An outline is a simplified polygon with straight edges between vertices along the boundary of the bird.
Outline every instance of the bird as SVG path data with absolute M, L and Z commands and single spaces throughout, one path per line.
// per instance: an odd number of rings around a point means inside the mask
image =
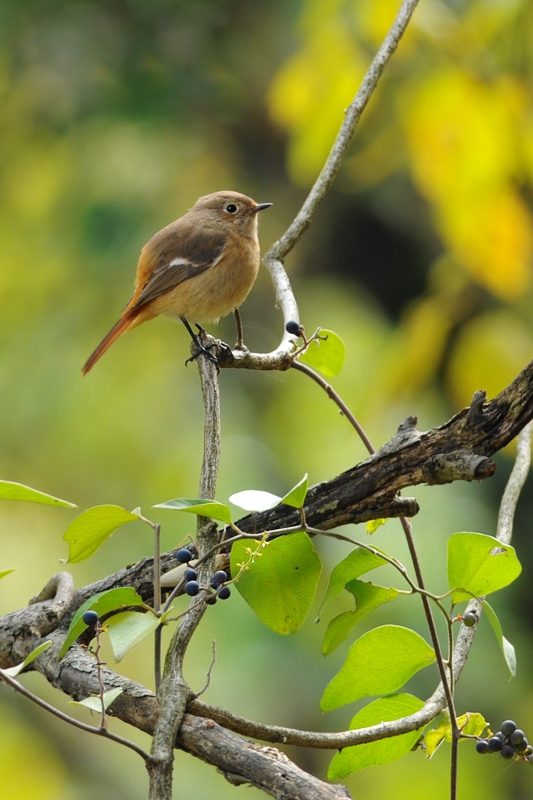
M 258 238 L 258 212 L 270 207 L 273 203 L 257 203 L 246 195 L 232 191 L 220 191 L 199 198 L 188 212 L 155 234 L 143 247 L 138 262 L 133 295 L 124 308 L 119 319 L 88 358 L 81 371 L 85 376 L 106 351 L 120 336 L 141 324 L 162 314 L 183 322 L 198 348 L 193 359 L 202 352 L 216 362 L 215 357 L 201 343 L 189 324 L 189 319 L 202 331 L 201 323 L 217 322 L 219 318 L 234 311 L 236 317 L 238 332 L 237 347 L 243 348 L 242 329 L 238 308 L 244 302 L 256 278 L 260 261 L 260 250 Z

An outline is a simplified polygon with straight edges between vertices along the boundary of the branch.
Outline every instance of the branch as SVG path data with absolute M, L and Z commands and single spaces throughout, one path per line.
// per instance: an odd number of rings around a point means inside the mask
M 378 85 L 382 72 L 397 48 L 419 0 L 404 0 L 393 24 L 370 65 L 352 102 L 345 112 L 345 117 L 324 166 L 296 217 L 282 237 L 272 245 L 263 260 L 270 272 L 275 287 L 276 305 L 282 310 L 284 325 L 290 320 L 298 320 L 299 316 L 296 301 L 283 262 L 285 258 L 309 226 L 313 217 L 334 181 L 362 114 Z M 220 348 L 216 353 L 221 367 L 266 370 L 285 370 L 291 366 L 296 338 L 285 331 L 278 347 L 269 353 L 255 353 L 239 350 L 229 353 Z
M 172 638 L 166 657 L 164 671 L 159 689 L 160 713 L 156 723 L 151 752 L 151 760 L 148 764 L 150 780 L 149 800 L 171 800 L 174 744 L 192 693 L 183 675 L 183 663 L 188 645 L 206 610 L 206 605 L 192 599 L 186 614 L 182 618 Z M 220 400 L 216 366 L 211 360 L 201 357 L 198 362 L 204 406 L 204 450 L 198 497 L 214 500 L 219 467 L 220 447 Z M 197 516 L 197 544 L 199 557 L 209 552 L 218 540 L 217 526 L 209 518 Z M 201 585 L 206 585 L 212 572 L 215 558 L 214 554 L 199 567 L 199 578 Z

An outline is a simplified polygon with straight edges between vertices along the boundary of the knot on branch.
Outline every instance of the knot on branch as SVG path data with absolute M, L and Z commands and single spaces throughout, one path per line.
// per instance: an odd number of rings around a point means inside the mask
M 474 393 L 467 415 L 468 423 L 476 425 L 480 423 L 483 415 L 483 407 L 487 398 L 486 392 L 483 390 L 479 390 Z
M 435 455 L 429 458 L 425 465 L 426 482 L 428 485 L 449 483 L 458 480 L 472 481 L 485 479 L 492 476 L 496 468 L 495 462 L 485 456 L 479 455 L 468 450 L 461 450 L 453 452 Z
M 367 463 L 391 454 L 419 442 L 421 438 L 422 434 L 416 427 L 418 420 L 417 416 L 409 416 L 398 427 L 397 433 L 367 460 Z

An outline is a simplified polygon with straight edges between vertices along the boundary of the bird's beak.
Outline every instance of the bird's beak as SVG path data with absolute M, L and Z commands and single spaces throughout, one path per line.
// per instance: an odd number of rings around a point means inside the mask
M 260 203 L 255 206 L 252 210 L 252 214 L 255 214 L 259 212 L 272 206 L 272 203 Z

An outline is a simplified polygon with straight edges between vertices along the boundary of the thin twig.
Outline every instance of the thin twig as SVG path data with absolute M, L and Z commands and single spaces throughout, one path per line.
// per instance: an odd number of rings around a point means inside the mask
M 159 613 L 161 606 L 161 556 L 160 541 L 161 525 L 157 523 L 154 527 L 154 573 L 153 584 L 154 590 L 153 607 L 155 612 Z M 154 640 L 154 671 L 156 694 L 159 690 L 161 679 L 161 653 L 162 627 L 160 624 L 155 631 Z
M 337 405 L 344 416 L 348 419 L 359 435 L 368 450 L 372 455 L 375 451 L 364 430 L 351 411 L 338 394 L 321 376 L 308 366 L 295 360 L 292 364 L 292 368 L 302 372 L 315 381 L 328 395 Z
M 151 761 L 151 756 L 134 743 L 118 735 L 111 733 L 106 727 L 97 727 L 88 725 L 64 713 L 40 698 L 27 689 L 20 683 L 7 674 L 2 670 L 0 670 L 0 679 L 18 693 L 21 694 L 34 703 L 63 721 L 86 732 L 102 736 L 131 749 L 143 758 L 148 765 Z
M 216 641 L 212 639 L 212 659 L 210 665 L 208 669 L 206 678 L 206 682 L 204 686 L 201 691 L 194 695 L 194 699 L 196 699 L 206 692 L 210 685 L 211 679 L 211 674 L 217 659 L 216 648 Z

